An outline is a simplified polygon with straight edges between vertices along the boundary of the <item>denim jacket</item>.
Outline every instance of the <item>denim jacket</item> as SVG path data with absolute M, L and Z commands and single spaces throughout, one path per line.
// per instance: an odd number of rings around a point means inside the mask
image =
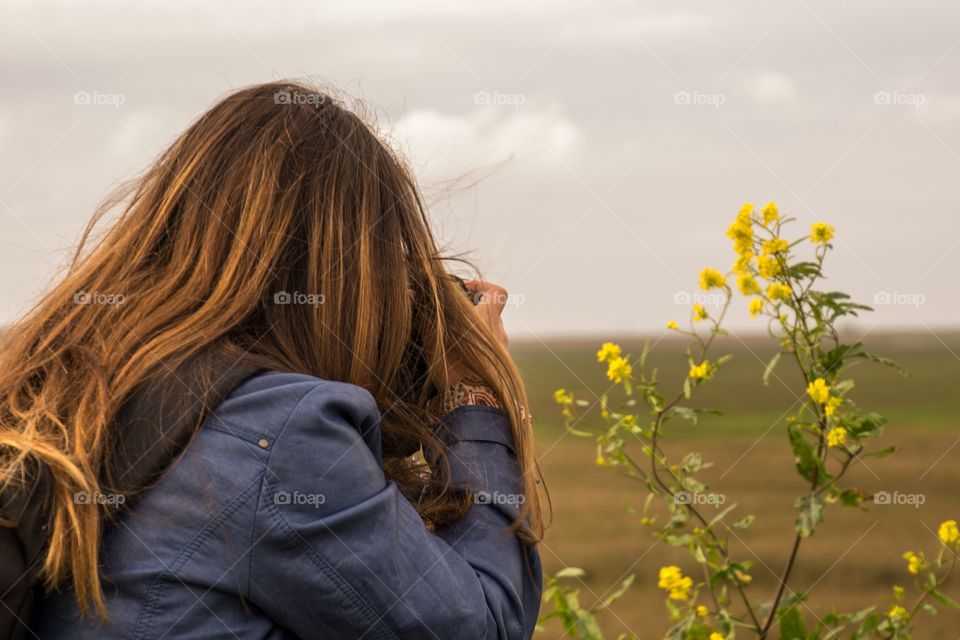
M 359 387 L 298 374 L 270 372 L 257 375 L 240 385 L 207 419 L 185 451 L 153 486 L 105 532 L 102 544 L 102 581 L 110 620 L 82 618 L 70 589 L 50 593 L 38 603 L 31 626 L 39 638 L 90 639 L 270 638 L 379 639 L 530 639 L 538 613 L 541 587 L 540 560 L 535 548 L 519 541 L 509 528 L 517 511 L 521 482 L 508 421 L 502 411 L 480 406 L 461 407 L 444 417 L 453 480 L 471 485 L 479 498 L 467 516 L 454 526 L 430 533 L 411 504 L 383 474 L 378 409 L 370 393 Z

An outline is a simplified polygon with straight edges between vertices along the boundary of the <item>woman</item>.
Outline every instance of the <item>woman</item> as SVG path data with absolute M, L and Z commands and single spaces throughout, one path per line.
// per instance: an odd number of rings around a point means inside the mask
M 543 532 L 530 427 L 521 380 L 507 353 L 500 313 L 506 292 L 485 282 L 460 283 L 446 274 L 411 172 L 359 118 L 322 92 L 301 83 L 280 82 L 245 88 L 223 99 L 181 135 L 146 173 L 96 214 L 68 275 L 20 322 L 6 332 L 0 358 L 0 437 L 3 513 L 11 548 L 20 545 L 26 574 L 4 596 L 21 592 L 15 633 L 39 638 L 529 638 L 539 607 L 540 569 L 535 544 Z M 112 206 L 123 202 L 123 213 L 89 250 L 91 228 Z

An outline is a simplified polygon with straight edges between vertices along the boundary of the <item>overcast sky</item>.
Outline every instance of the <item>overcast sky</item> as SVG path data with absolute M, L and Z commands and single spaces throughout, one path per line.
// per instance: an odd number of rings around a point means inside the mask
M 431 202 L 437 233 L 452 250 L 470 249 L 479 267 L 517 296 L 505 316 L 512 335 L 620 334 L 657 331 L 688 308 L 684 292 L 695 292 L 697 271 L 709 264 L 728 270 L 734 256 L 723 232 L 743 201 L 778 200 L 783 212 L 798 217 L 797 235 L 821 218 L 837 227 L 838 240 L 828 268 L 833 286 L 880 305 L 863 327 L 943 327 L 956 324 L 960 239 L 960 4 L 949 2 L 724 1 L 600 2 L 409 0 L 274 3 L 206 0 L 156 2 L 0 0 L 0 322 L 17 318 L 62 266 L 93 209 L 117 181 L 134 175 L 199 114 L 232 88 L 286 77 L 319 79 L 362 99 L 382 130 L 410 159 Z M 735 327 L 751 327 L 740 299 L 732 321 Z

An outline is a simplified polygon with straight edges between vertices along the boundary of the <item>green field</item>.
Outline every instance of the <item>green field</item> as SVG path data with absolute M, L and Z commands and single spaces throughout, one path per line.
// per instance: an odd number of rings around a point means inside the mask
M 865 340 L 871 351 L 894 359 L 912 374 L 907 379 L 891 369 L 868 363 L 850 371 L 858 384 L 852 395 L 858 404 L 890 418 L 883 441 L 899 448 L 894 456 L 860 465 L 848 475 L 848 483 L 870 492 L 883 491 L 923 495 L 923 506 L 872 506 L 866 511 L 830 506 L 825 522 L 803 546 L 790 586 L 795 591 L 809 593 L 809 606 L 803 610 L 809 622 L 833 608 L 850 611 L 874 604 L 888 609 L 892 584 L 911 588 L 901 555 L 905 549 L 936 551 L 936 525 L 946 518 L 960 519 L 960 501 L 955 492 L 960 483 L 956 455 L 960 450 L 960 392 L 960 332 L 871 335 Z M 579 566 L 588 572 L 580 586 L 582 603 L 591 604 L 627 574 L 637 573 L 637 582 L 619 604 L 601 618 L 608 639 L 627 632 L 643 639 L 660 637 L 669 624 L 661 593 L 655 587 L 657 570 L 664 564 L 678 563 L 689 575 L 695 568 L 688 554 L 657 543 L 627 506 L 643 504 L 644 488 L 594 465 L 594 444 L 565 433 L 551 393 L 561 386 L 590 401 L 608 388 L 603 367 L 594 360 L 601 338 L 516 342 L 511 349 L 527 383 L 538 437 L 538 451 L 553 505 L 553 521 L 541 550 L 547 574 L 565 566 Z M 795 513 L 792 502 L 806 490 L 794 471 L 783 420 L 804 389 L 785 359 L 766 388 L 762 382 L 762 371 L 773 350 L 772 342 L 762 337 L 729 337 L 719 341 L 713 354 L 730 353 L 735 357 L 696 398 L 699 405 L 723 409 L 724 415 L 707 417 L 697 426 L 670 425 L 667 452 L 699 451 L 716 465 L 703 475 L 713 489 L 740 506 L 735 514 L 756 513 L 758 521 L 732 545 L 735 558 L 753 560 L 754 583 L 749 587 L 754 601 L 768 600 L 789 550 Z M 684 342 L 672 337 L 653 342 L 649 365 L 658 367 L 664 392 L 672 395 L 685 376 Z M 916 639 L 960 638 L 960 613 L 941 606 L 937 617 L 922 616 Z M 626 352 L 639 353 L 645 340 L 620 340 Z M 541 638 L 561 638 L 562 630 L 549 624 Z M 947 592 L 960 600 L 960 581 L 954 580 Z

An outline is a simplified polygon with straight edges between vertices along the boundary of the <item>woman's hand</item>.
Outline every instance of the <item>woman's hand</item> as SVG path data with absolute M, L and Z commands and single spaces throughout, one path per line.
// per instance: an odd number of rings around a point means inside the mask
M 479 302 L 473 306 L 481 321 L 488 326 L 497 340 L 505 349 L 508 345 L 508 338 L 503 324 L 501 315 L 507 301 L 508 293 L 504 288 L 493 283 L 479 280 L 467 280 L 463 283 L 475 294 L 479 294 Z M 447 381 L 448 387 L 472 376 L 471 370 L 454 354 L 447 354 L 451 357 L 448 362 Z
M 480 301 L 474 306 L 478 313 L 505 349 L 508 345 L 508 340 L 502 320 L 502 313 L 508 298 L 508 292 L 502 287 L 490 282 L 475 280 L 466 280 L 465 283 L 470 290 L 481 295 Z

